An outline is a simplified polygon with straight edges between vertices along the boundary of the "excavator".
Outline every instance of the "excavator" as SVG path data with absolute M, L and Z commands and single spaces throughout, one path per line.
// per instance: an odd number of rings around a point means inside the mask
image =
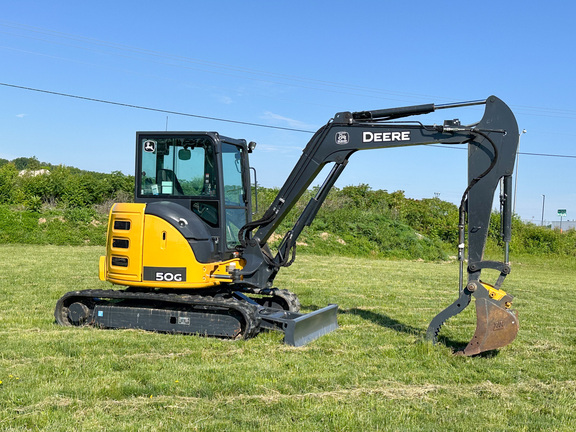
M 459 206 L 459 291 L 456 300 L 433 318 L 427 330 L 426 337 L 436 344 L 442 326 L 447 320 L 461 312 L 475 299 L 477 323 L 473 338 L 458 354 L 470 356 L 504 347 L 514 340 L 519 328 L 517 312 L 511 309 L 513 297 L 500 288 L 510 270 L 512 176 L 519 138 L 517 122 L 510 108 L 499 98 L 491 96 L 484 100 L 437 105 L 429 104 L 356 112 L 339 112 L 314 134 L 275 199 L 259 219 L 252 220 L 252 180 L 249 156 L 257 144 L 211 132 L 136 132 L 135 194 L 133 203 L 116 203 L 110 211 L 105 255 L 99 260 L 99 279 L 123 287 L 119 289 L 97 289 L 67 292 L 58 300 L 55 310 L 56 322 L 67 327 L 89 325 L 105 328 L 132 328 L 158 332 L 191 334 L 231 339 L 250 338 L 265 330 L 282 331 L 287 345 L 301 346 L 337 329 L 338 306 L 333 304 L 309 313 L 301 313 L 298 295 L 273 285 L 280 269 L 294 263 L 296 242 L 304 228 L 312 223 L 320 207 L 354 153 L 361 150 L 433 144 L 451 145 L 468 144 L 468 181 Z M 326 165 L 328 174 L 274 252 L 267 243 L 288 214 Z M 484 260 L 484 252 L 495 193 L 499 185 L 500 192 L 501 231 L 504 245 L 504 261 Z M 429 125 L 407 117 L 424 115 L 437 111 L 483 105 L 485 114 L 478 122 L 466 126 L 456 119 Z M 481 273 L 494 270 L 498 276 L 492 284 L 482 280 Z

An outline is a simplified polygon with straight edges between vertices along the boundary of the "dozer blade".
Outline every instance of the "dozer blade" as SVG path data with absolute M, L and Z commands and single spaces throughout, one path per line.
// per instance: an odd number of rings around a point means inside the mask
M 338 328 L 337 317 L 338 305 L 332 304 L 323 308 L 307 314 L 304 314 L 270 308 L 261 308 L 259 315 L 263 321 L 263 327 L 279 330 L 284 332 L 284 343 L 296 347 L 302 346 Z
M 477 325 L 475 333 L 472 339 L 463 351 L 458 352 L 459 355 L 471 356 L 486 351 L 497 349 L 505 346 L 512 342 L 516 337 L 519 329 L 519 324 L 517 315 L 517 311 L 504 308 L 491 300 L 483 298 L 476 298 L 476 305 Z

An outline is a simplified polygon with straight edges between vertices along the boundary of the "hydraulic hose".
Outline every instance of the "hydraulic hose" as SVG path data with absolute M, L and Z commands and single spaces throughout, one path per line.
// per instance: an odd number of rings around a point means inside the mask
M 495 144 L 487 134 L 477 129 L 472 129 L 472 132 L 485 138 L 489 142 L 493 149 L 494 153 L 491 163 L 487 169 L 471 181 L 463 194 L 459 208 L 459 233 L 458 258 L 460 263 L 459 276 L 459 292 L 462 292 L 463 288 L 464 270 L 464 252 L 465 236 L 466 214 L 466 204 L 469 192 L 478 182 L 492 171 L 497 163 L 498 155 L 498 150 Z

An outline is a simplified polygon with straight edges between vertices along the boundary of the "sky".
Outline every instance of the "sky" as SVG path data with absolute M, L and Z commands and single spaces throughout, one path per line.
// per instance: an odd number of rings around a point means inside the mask
M 431 103 L 440 104 L 483 99 L 495 94 L 511 107 L 522 131 L 518 160 L 515 211 L 522 219 L 536 222 L 558 220 L 557 209 L 566 209 L 568 220 L 576 220 L 576 150 L 572 132 L 576 123 L 576 98 L 573 18 L 576 13 L 575 2 L 478 1 L 467 2 L 433 1 L 289 1 L 107 1 L 90 2 L 68 1 L 0 0 L 0 158 L 36 157 L 41 161 L 94 171 L 134 173 L 135 131 L 216 131 L 227 136 L 255 141 L 258 145 L 250 160 L 263 187 L 281 187 L 313 133 L 339 112 L 368 110 Z M 466 186 L 467 153 L 464 148 L 419 146 L 365 151 L 354 154 L 336 186 L 367 184 L 374 189 L 401 190 L 411 199 L 432 198 L 458 203 Z M 483 108 L 473 107 L 460 110 L 441 110 L 418 119 L 430 125 L 447 119 L 458 118 L 465 124 L 481 119 Z M 62 96 L 57 93 L 107 101 L 113 104 Z

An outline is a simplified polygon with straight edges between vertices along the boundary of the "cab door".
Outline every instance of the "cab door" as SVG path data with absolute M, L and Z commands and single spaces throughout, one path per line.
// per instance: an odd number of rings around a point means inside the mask
M 227 250 L 232 250 L 239 244 L 238 235 L 239 230 L 250 220 L 250 208 L 249 181 L 246 181 L 248 169 L 247 159 L 245 153 L 245 149 L 239 146 L 226 143 L 222 143 L 222 162 L 223 188 L 223 194 L 225 218 L 225 242 Z

